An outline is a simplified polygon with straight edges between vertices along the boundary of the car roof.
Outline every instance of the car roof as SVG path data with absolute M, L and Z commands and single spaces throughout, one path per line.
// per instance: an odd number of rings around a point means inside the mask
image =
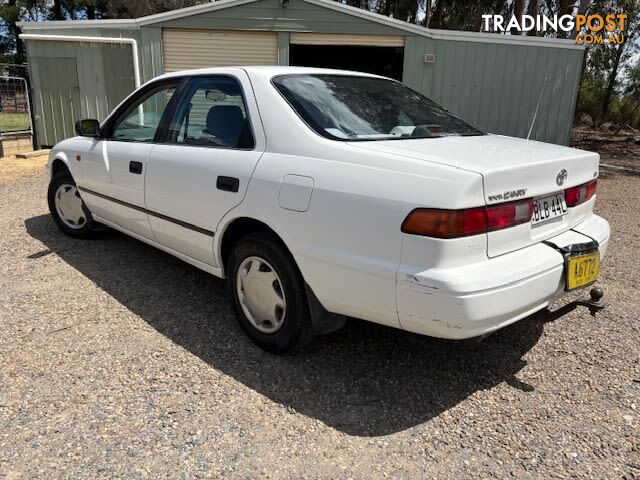
M 386 78 L 377 75 L 361 72 L 323 68 L 288 66 L 232 66 L 228 67 L 219 67 L 184 70 L 167 73 L 156 78 L 156 79 L 165 78 L 216 74 L 227 73 L 231 70 L 243 70 L 250 74 L 255 74 L 265 77 L 272 77 L 280 75 L 293 74 L 325 74 L 342 75 L 361 76 L 381 78 Z

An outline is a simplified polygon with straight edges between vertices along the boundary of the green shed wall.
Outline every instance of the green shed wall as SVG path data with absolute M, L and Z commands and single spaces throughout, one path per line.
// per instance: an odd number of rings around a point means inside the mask
M 156 25 L 169 28 L 217 29 L 230 30 L 261 30 L 295 32 L 343 33 L 357 34 L 376 34 L 405 35 L 404 31 L 330 9 L 308 3 L 301 0 L 291 0 L 284 9 L 280 0 L 261 0 L 252 3 L 165 21 Z
M 414 36 L 407 36 L 405 43 L 403 82 L 409 86 L 448 108 L 453 113 L 488 132 L 526 138 L 539 100 L 540 104 L 531 138 L 552 143 L 567 144 L 573 119 L 584 50 L 576 49 L 445 40 Z M 424 53 L 435 53 L 436 61 L 432 64 L 424 63 Z
M 131 45 L 28 40 L 27 46 L 33 98 L 36 138 L 39 146 L 52 145 L 63 139 L 73 135 L 74 116 L 103 120 L 120 101 L 134 90 L 133 63 Z M 138 41 L 141 77 L 143 82 L 163 73 L 162 58 L 162 33 L 160 28 L 147 27 L 133 30 L 86 28 L 60 29 L 39 29 L 34 33 L 81 36 L 93 36 L 133 38 Z M 69 79 L 52 79 L 47 71 L 53 68 L 45 61 L 52 58 L 75 60 L 79 106 L 71 105 L 69 111 L 73 113 L 63 119 L 60 113 L 52 114 L 51 104 L 60 100 L 55 91 L 45 86 L 44 82 L 53 82 L 62 89 L 73 84 L 71 68 L 67 61 L 65 71 Z M 76 95 L 70 97 L 75 101 Z
M 141 74 L 143 83 L 155 77 L 164 73 L 162 46 L 162 29 L 159 27 L 141 27 L 139 44 L 141 68 Z

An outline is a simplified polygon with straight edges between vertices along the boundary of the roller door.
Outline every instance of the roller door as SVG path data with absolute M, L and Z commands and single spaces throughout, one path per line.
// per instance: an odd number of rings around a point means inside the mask
M 241 65 L 277 65 L 277 37 L 275 32 L 258 32 L 182 29 L 163 29 L 163 44 L 164 66 L 165 72 L 170 72 L 187 69 Z

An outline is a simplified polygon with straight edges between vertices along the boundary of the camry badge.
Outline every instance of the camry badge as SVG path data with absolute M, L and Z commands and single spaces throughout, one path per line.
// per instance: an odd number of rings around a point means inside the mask
M 563 185 L 567 178 L 568 174 L 566 169 L 562 169 L 558 174 L 556 178 L 556 182 L 558 186 L 559 186 Z

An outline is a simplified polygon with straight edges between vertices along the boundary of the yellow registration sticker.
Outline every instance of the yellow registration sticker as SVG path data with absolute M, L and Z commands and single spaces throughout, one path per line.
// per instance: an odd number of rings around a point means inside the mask
M 570 290 L 586 286 L 594 282 L 599 275 L 600 259 L 599 251 L 594 252 L 569 257 L 566 264 L 566 289 Z

